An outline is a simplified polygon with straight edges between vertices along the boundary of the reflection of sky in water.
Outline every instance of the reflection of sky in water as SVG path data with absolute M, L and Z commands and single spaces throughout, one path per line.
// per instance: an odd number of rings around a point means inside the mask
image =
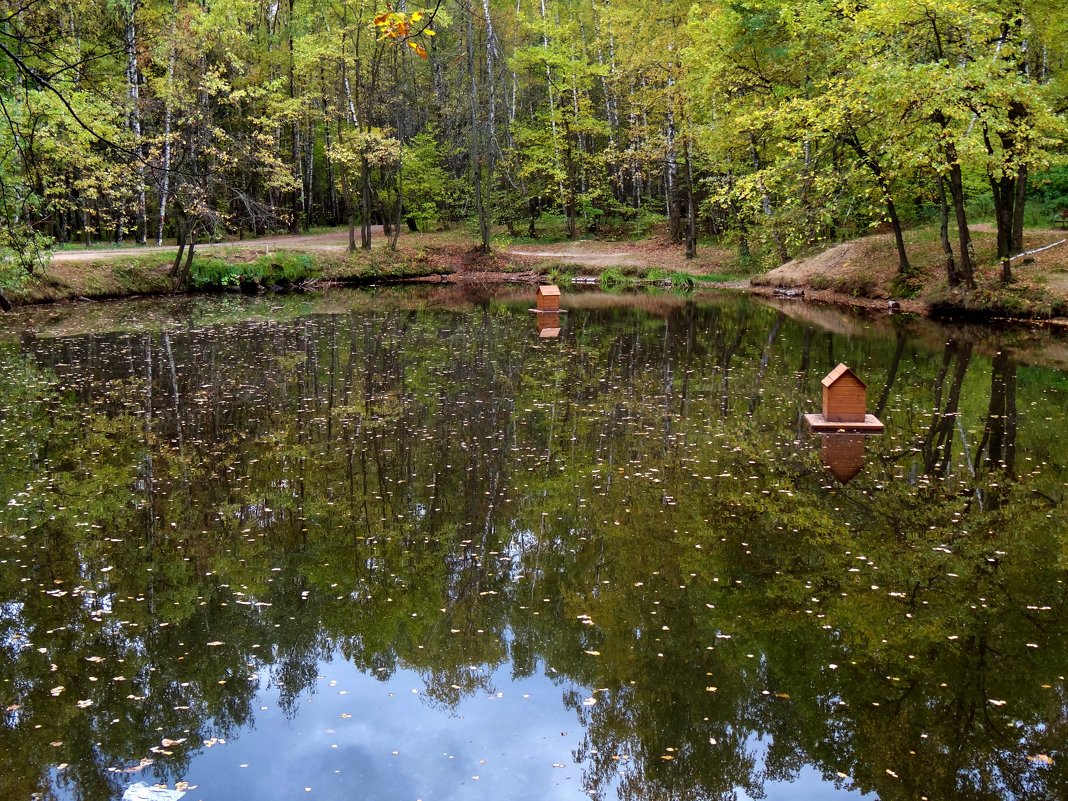
M 186 796 L 188 800 L 309 798 L 328 799 L 416 799 L 511 798 L 574 799 L 584 797 L 581 766 L 575 764 L 571 753 L 583 738 L 574 713 L 560 702 L 565 688 L 540 675 L 512 682 L 508 665 L 494 673 L 491 684 L 502 696 L 483 692 L 464 699 L 455 710 L 445 710 L 423 695 L 423 682 L 415 671 L 398 670 L 386 683 L 364 674 L 338 656 L 333 662 L 320 663 L 316 694 L 302 696 L 296 718 L 287 721 L 277 706 L 277 692 L 272 688 L 261 693 L 257 705 L 255 729 L 204 751 L 194 759 L 185 779 L 198 787 Z
M 287 720 L 279 708 L 276 688 L 267 688 L 257 697 L 255 727 L 195 755 L 184 779 L 197 787 L 185 796 L 186 801 L 232 801 L 305 798 L 371 801 L 443 801 L 474 798 L 555 800 L 589 798 L 582 781 L 583 766 L 574 762 L 573 753 L 584 737 L 574 710 L 565 707 L 561 697 L 576 685 L 556 682 L 541 674 L 513 682 L 508 664 L 491 676 L 492 691 L 465 697 L 455 709 L 447 710 L 423 694 L 423 682 L 415 671 L 399 670 L 386 682 L 359 671 L 338 654 L 334 661 L 320 663 L 315 695 L 302 696 L 295 719 Z M 814 769 L 805 766 L 794 782 L 766 781 L 766 800 L 867 797 L 837 789 Z M 749 749 L 762 755 L 763 743 L 751 737 Z M 157 779 L 147 773 L 130 781 Z M 604 798 L 615 797 L 615 789 L 608 789 Z M 741 790 L 738 799 L 751 798 Z

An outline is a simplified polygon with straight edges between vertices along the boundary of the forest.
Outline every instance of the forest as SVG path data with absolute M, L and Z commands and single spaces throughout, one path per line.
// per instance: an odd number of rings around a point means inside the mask
M 446 0 L 425 7 L 383 0 L 3 0 L 0 16 L 0 287 L 22 280 L 46 263 L 51 249 L 70 243 L 178 243 L 177 276 L 185 243 L 348 224 L 350 249 L 370 248 L 373 226 L 382 225 L 391 247 L 402 232 L 463 225 L 477 246 L 489 250 L 493 230 L 534 237 L 545 214 L 557 215 L 568 236 L 641 235 L 659 223 L 688 255 L 709 238 L 729 244 L 752 270 L 773 267 L 819 243 L 859 236 L 877 227 L 894 233 L 900 275 L 911 269 L 901 230 L 914 223 L 939 224 L 948 285 L 974 286 L 974 254 L 968 227 L 980 218 L 997 226 L 997 256 L 1007 278 L 1010 254 L 1021 251 L 1023 230 L 1068 207 L 1068 164 L 1065 160 L 1068 16 L 1063 4 L 1044 0 L 750 0 L 698 2 L 630 0 Z

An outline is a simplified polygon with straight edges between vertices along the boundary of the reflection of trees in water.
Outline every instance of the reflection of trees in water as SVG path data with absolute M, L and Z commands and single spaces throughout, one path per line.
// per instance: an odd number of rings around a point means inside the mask
M 944 475 L 952 466 L 952 448 L 958 423 L 958 413 L 961 391 L 972 357 L 972 344 L 954 338 L 947 342 L 941 366 L 936 377 L 934 387 L 933 418 L 922 446 L 924 461 L 923 469 L 926 474 L 936 476 Z
M 559 343 L 535 344 L 525 312 L 417 315 L 392 310 L 186 332 L 29 343 L 37 362 L 70 388 L 50 396 L 51 420 L 37 419 L 34 434 L 59 461 L 14 466 L 9 486 L 20 487 L 46 466 L 61 480 L 42 508 L 72 507 L 44 528 L 39 569 L 73 587 L 84 582 L 77 565 L 137 611 L 140 640 L 127 628 L 107 632 L 76 607 L 1 578 L 4 597 L 21 599 L 20 624 L 36 631 L 71 629 L 42 643 L 62 649 L 63 705 L 50 700 L 49 659 L 22 650 L 3 671 L 28 704 L 0 728 L 30 785 L 40 785 L 52 761 L 67 760 L 82 798 L 106 797 L 109 765 L 134 761 L 171 732 L 190 729 L 192 746 L 220 731 L 231 737 L 252 720 L 250 671 L 264 667 L 287 715 L 297 715 L 299 696 L 314 689 L 320 662 L 337 652 L 361 670 L 385 680 L 404 667 L 423 675 L 429 700 L 445 710 L 490 687 L 492 671 L 509 660 L 516 677 L 552 670 L 560 681 L 601 689 L 591 707 L 577 694 L 564 697 L 581 720 L 587 786 L 602 798 L 729 798 L 735 787 L 759 798 L 767 781 L 792 779 L 807 763 L 883 797 L 1052 797 L 1066 786 L 1062 774 L 1025 756 L 1054 752 L 1065 709 L 1051 666 L 1063 655 L 1061 618 L 1025 606 L 1065 606 L 1048 509 L 1020 508 L 1018 488 L 1008 481 L 1000 504 L 966 505 L 991 470 L 1015 472 L 1016 365 L 996 355 L 983 435 L 966 471 L 955 471 L 952 450 L 974 348 L 954 338 L 937 365 L 906 351 L 904 336 L 872 345 L 871 387 L 883 382 L 879 408 L 935 408 L 932 424 L 872 443 L 880 458 L 847 490 L 822 491 L 815 450 L 792 443 L 798 417 L 845 344 L 826 334 L 827 354 L 813 352 L 814 331 L 754 305 L 689 306 L 660 321 L 627 311 L 571 314 Z M 83 658 L 94 653 L 138 665 L 135 702 L 87 683 Z M 161 776 L 180 777 L 192 749 L 157 756 Z M 94 539 L 76 506 L 123 536 L 123 544 Z M 100 749 L 50 748 L 62 726 Z M 25 725 L 61 708 L 71 716 L 28 735 Z M 1009 514 L 1015 535 L 1032 537 L 1026 554 L 1005 539 Z M 96 715 L 71 711 L 73 696 L 94 698 Z M 898 466 L 946 481 L 898 480 Z M 988 700 L 1011 697 L 1011 719 Z M 1022 721 L 1010 741 L 1002 736 L 1008 719 Z M 136 488 L 136 502 L 116 493 L 102 489 Z
M 1007 351 L 998 351 L 993 358 L 989 409 L 984 427 L 982 439 L 976 451 L 975 464 L 977 470 L 981 465 L 1002 470 L 1010 477 L 1015 476 L 1015 465 L 1017 422 L 1016 397 L 1016 365 Z

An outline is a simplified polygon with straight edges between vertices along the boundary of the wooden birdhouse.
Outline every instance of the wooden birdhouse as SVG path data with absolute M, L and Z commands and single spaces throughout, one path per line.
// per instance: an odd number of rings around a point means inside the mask
M 846 484 L 862 471 L 865 461 L 865 445 L 866 437 L 862 434 L 821 434 L 821 461 L 831 474 L 842 484 Z
M 844 364 L 840 364 L 822 379 L 822 414 L 805 414 L 806 419 L 811 429 L 819 431 L 857 431 L 869 433 L 883 433 L 884 425 L 875 417 L 867 413 L 866 406 L 867 396 L 866 385 L 853 371 Z
M 844 364 L 840 364 L 822 380 L 823 418 L 829 422 L 864 422 L 866 414 L 866 385 Z
M 539 285 L 536 297 L 536 310 L 542 312 L 558 312 L 560 308 L 560 291 L 558 287 L 554 285 Z
M 561 331 L 560 314 L 553 312 L 546 312 L 536 315 L 535 325 L 540 338 L 554 338 L 559 337 Z

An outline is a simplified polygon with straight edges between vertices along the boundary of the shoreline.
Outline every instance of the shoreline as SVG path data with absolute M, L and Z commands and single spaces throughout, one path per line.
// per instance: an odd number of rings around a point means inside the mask
M 1006 286 L 991 280 L 995 269 L 987 266 L 977 277 L 979 288 L 971 294 L 946 288 L 930 265 L 917 269 L 913 291 L 894 295 L 898 277 L 880 261 L 883 234 L 842 243 L 752 277 L 731 273 L 731 253 L 719 248 L 705 248 L 696 261 L 682 258 L 679 246 L 661 240 L 621 241 L 579 240 L 533 246 L 502 247 L 483 254 L 461 233 L 409 235 L 394 252 L 381 243 L 369 250 L 347 251 L 344 231 L 210 244 L 198 247 L 192 282 L 175 292 L 169 274 L 174 248 L 131 248 L 57 252 L 49 266 L 15 290 L 6 289 L 0 303 L 4 312 L 45 304 L 116 300 L 125 298 L 241 292 L 248 294 L 296 289 L 407 283 L 500 284 L 574 283 L 612 288 L 672 287 L 682 290 L 731 290 L 769 299 L 846 308 L 866 314 L 909 314 L 945 322 L 1068 328 L 1068 249 L 1055 242 L 1017 267 L 1017 280 Z M 1044 273 L 1034 270 L 1036 261 L 1053 256 Z M 1032 232 L 1032 241 L 1041 244 L 1049 232 Z

